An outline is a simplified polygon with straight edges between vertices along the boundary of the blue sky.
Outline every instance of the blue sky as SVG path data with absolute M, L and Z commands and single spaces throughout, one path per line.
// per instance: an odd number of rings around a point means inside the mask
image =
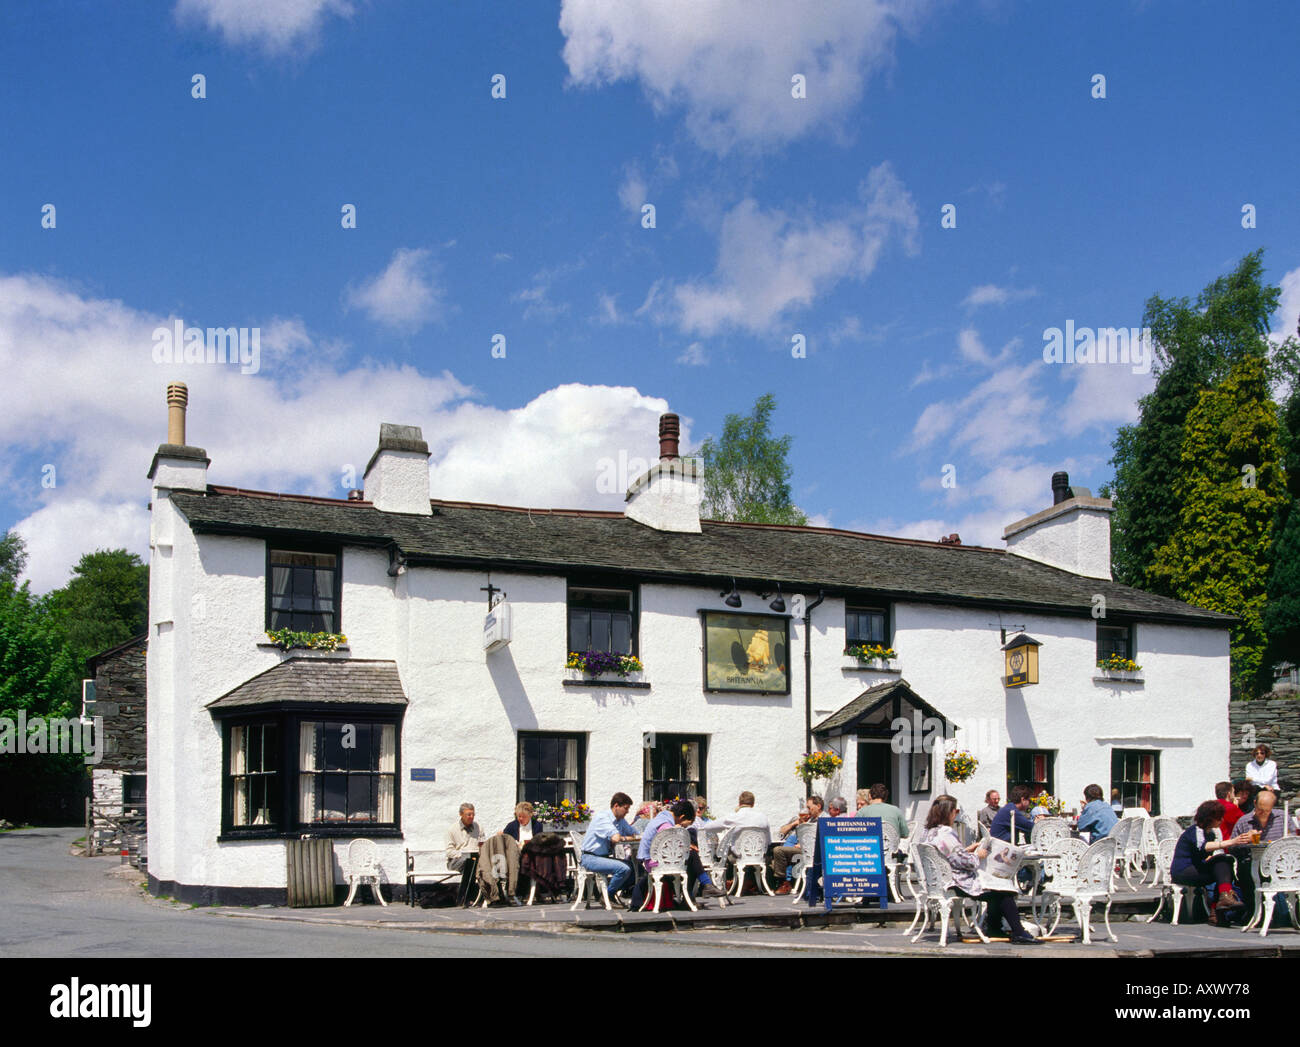
M 13 2 L 1 12 L 0 353 L 11 399 L 0 419 L 0 524 L 25 534 L 34 588 L 57 586 L 83 551 L 122 544 L 147 556 L 148 458 L 165 434 L 165 383 L 190 384 L 190 439 L 210 452 L 210 482 L 342 496 L 347 466 L 364 467 L 382 420 L 422 425 L 432 445 L 434 495 L 543 506 L 620 506 L 597 482 L 608 461 L 654 454 L 657 413 L 677 410 L 694 444 L 769 390 L 778 396 L 777 429 L 793 434 L 794 497 L 816 523 L 1000 546 L 1001 526 L 1047 505 L 1052 470 L 1095 489 L 1109 477 L 1110 442 L 1152 380 L 1127 364 L 1045 365 L 1045 328 L 1137 327 L 1150 293 L 1191 295 L 1261 245 L 1270 279 L 1283 285 L 1286 331 L 1300 312 L 1295 4 L 1164 2 L 1094 4 L 817 2 L 795 5 L 730 0 L 492 3 L 343 0 L 183 0 L 133 5 Z M 180 318 L 188 325 L 259 327 L 262 351 L 256 375 L 219 365 L 158 365 L 151 332 Z M 342 205 L 356 206 L 356 229 L 341 228 Z M 506 335 L 506 359 L 491 357 L 493 335 Z M 642 228 L 641 204 L 655 205 L 655 228 Z M 1255 205 L 1256 228 L 1242 228 L 1242 205 Z M 193 74 L 206 77 L 206 98 L 192 98 Z M 506 98 L 491 98 L 493 75 L 505 76 Z M 806 98 L 791 97 L 793 75 L 806 77 Z M 55 229 L 42 228 L 43 205 L 55 204 Z M 947 204 L 956 206 L 956 228 L 940 227 Z

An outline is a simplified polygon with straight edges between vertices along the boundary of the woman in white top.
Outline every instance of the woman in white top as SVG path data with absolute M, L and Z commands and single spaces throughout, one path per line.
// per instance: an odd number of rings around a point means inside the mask
M 1277 765 L 1271 758 L 1272 753 L 1270 747 L 1261 743 L 1255 748 L 1254 759 L 1245 767 L 1245 777 L 1257 787 L 1267 787 L 1275 791 L 1279 790 Z

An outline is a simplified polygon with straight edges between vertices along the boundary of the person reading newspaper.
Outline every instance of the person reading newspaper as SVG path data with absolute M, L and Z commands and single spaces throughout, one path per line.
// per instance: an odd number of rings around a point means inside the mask
M 1001 937 L 1003 920 L 1010 930 L 1010 944 L 1038 944 L 1039 940 L 1028 932 L 1020 918 L 1016 904 L 1017 893 L 1015 877 L 1021 858 L 1021 850 L 1004 841 L 989 838 L 964 847 L 953 826 L 958 806 L 950 797 L 942 796 L 933 802 L 928 815 L 922 841 L 933 845 L 948 862 L 953 872 L 955 890 L 963 896 L 977 898 L 987 903 L 987 914 L 983 929 L 989 938 Z

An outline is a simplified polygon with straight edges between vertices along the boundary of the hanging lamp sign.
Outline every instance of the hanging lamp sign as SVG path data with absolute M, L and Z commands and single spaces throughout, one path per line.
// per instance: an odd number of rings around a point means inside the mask
M 1005 687 L 1018 687 L 1039 683 L 1038 666 L 1038 649 L 1042 644 L 1026 634 L 1021 633 L 1006 643 L 1003 648 L 1005 661 L 1005 674 L 1002 681 Z

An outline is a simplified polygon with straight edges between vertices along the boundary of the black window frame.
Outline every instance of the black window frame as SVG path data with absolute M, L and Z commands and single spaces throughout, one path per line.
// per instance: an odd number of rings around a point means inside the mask
M 1055 789 L 1055 765 L 1057 754 L 1056 750 L 1018 748 L 1008 747 L 1005 754 L 1007 790 L 1016 785 L 1031 786 L 1031 792 L 1039 786 L 1044 787 L 1049 795 L 1057 796 Z M 1017 774 L 1012 772 L 1012 758 L 1029 759 L 1032 773 L 1032 758 L 1042 755 L 1047 757 L 1047 773 L 1045 782 L 1030 775 L 1021 775 L 1017 767 Z
M 274 631 L 272 615 L 273 583 L 272 554 L 276 552 L 321 555 L 331 555 L 335 556 L 333 603 L 333 629 L 305 631 L 323 631 L 338 635 L 345 634 L 342 625 L 342 607 L 341 600 L 344 557 L 342 546 L 338 544 L 305 542 L 274 542 L 267 539 L 265 551 L 265 609 L 264 618 L 266 631 Z
M 340 821 L 326 821 L 318 818 L 309 822 L 301 821 L 302 779 L 307 773 L 317 776 L 313 798 L 315 811 L 319 814 L 325 805 L 324 791 L 327 776 L 343 777 L 350 783 L 352 779 L 371 778 L 372 807 L 377 811 L 379 802 L 378 779 L 383 773 L 377 766 L 380 753 L 379 742 L 374 731 L 370 730 L 373 770 L 368 768 L 329 768 L 322 765 L 313 771 L 304 771 L 300 765 L 301 726 L 305 723 L 317 723 L 323 727 L 317 738 L 317 760 L 323 762 L 324 748 L 322 735 L 329 727 L 350 724 L 369 728 L 394 726 L 394 814 L 396 818 L 396 796 L 400 786 L 396 764 L 397 728 L 391 719 L 372 719 L 369 715 L 341 717 L 324 715 L 298 717 L 295 727 L 298 744 L 295 748 L 298 764 L 294 773 L 298 804 L 295 808 L 295 829 L 300 832 L 315 832 L 322 828 L 344 826 L 348 827 L 354 832 L 371 827 L 393 829 L 397 822 L 383 822 L 376 820 L 344 818 Z M 350 787 L 345 790 L 345 800 L 350 805 L 353 793 Z
M 892 646 L 893 622 L 892 605 L 887 603 L 845 602 L 845 648 L 858 644 L 872 644 L 879 643 L 888 648 Z M 877 614 L 882 616 L 883 639 L 879 641 L 862 639 L 854 636 L 850 629 L 849 621 L 850 615 Z
M 1096 662 L 1104 661 L 1110 652 L 1103 652 L 1103 629 L 1122 631 L 1125 633 L 1124 642 L 1128 652 L 1121 656 L 1136 662 L 1136 629 L 1134 623 L 1130 622 L 1098 619 L 1096 637 Z
M 290 709 L 280 704 L 255 707 L 232 708 L 213 713 L 221 736 L 221 826 L 218 842 L 248 839 L 297 839 L 303 836 L 402 838 L 402 731 L 406 707 L 297 703 Z M 337 823 L 303 823 L 299 822 L 300 798 L 299 729 L 303 721 L 339 723 L 391 724 L 394 729 L 394 769 L 393 822 L 358 821 Z M 281 777 L 272 825 L 233 825 L 233 790 L 230 769 L 230 751 L 233 728 L 251 724 L 274 724 L 280 733 L 276 773 Z
M 679 796 L 685 799 L 697 796 L 707 796 L 707 771 L 709 736 L 705 734 L 665 733 L 654 732 L 654 745 L 643 747 L 642 763 L 643 799 L 659 801 Z M 648 776 L 653 769 L 651 753 L 658 749 L 667 740 L 676 745 L 699 744 L 699 778 L 692 780 L 681 778 L 653 778 Z M 695 784 L 695 792 L 685 793 L 680 790 L 666 790 L 666 784 L 676 782 L 682 785 Z
M 122 803 L 124 808 L 138 808 L 147 806 L 147 774 L 125 773 L 122 776 Z M 131 795 L 133 787 L 140 799 L 132 799 Z
M 586 576 L 574 576 L 566 580 L 566 607 L 564 640 L 566 657 L 575 650 L 580 653 L 593 649 L 589 646 L 576 648 L 571 644 L 572 632 L 571 614 L 575 610 L 594 610 L 589 608 L 573 607 L 573 591 L 594 591 L 603 590 L 629 594 L 629 608 L 630 652 L 621 652 L 640 658 L 639 634 L 640 616 L 640 586 L 625 580 Z M 590 624 L 588 624 L 588 637 L 590 640 Z
M 521 730 L 516 732 L 516 803 L 526 801 L 536 803 L 540 801 L 526 794 L 525 783 L 543 783 L 575 781 L 576 801 L 589 802 L 585 795 L 588 736 L 586 732 L 566 731 L 531 731 Z M 523 745 L 527 739 L 577 739 L 577 779 L 559 778 L 550 779 L 546 778 L 525 779 L 523 775 L 524 765 Z
M 1152 788 L 1152 805 L 1148 812 L 1153 816 L 1160 815 L 1160 795 L 1161 775 L 1160 762 L 1161 749 L 1131 749 L 1111 748 L 1111 759 L 1110 786 L 1112 793 L 1117 787 L 1120 791 L 1120 804 L 1125 808 L 1143 806 L 1140 802 L 1128 803 L 1124 786 L 1130 783 L 1137 786 L 1149 784 Z M 1149 783 L 1143 783 L 1138 779 L 1116 778 L 1116 762 L 1131 756 L 1139 757 L 1148 756 L 1154 757 L 1153 780 Z

